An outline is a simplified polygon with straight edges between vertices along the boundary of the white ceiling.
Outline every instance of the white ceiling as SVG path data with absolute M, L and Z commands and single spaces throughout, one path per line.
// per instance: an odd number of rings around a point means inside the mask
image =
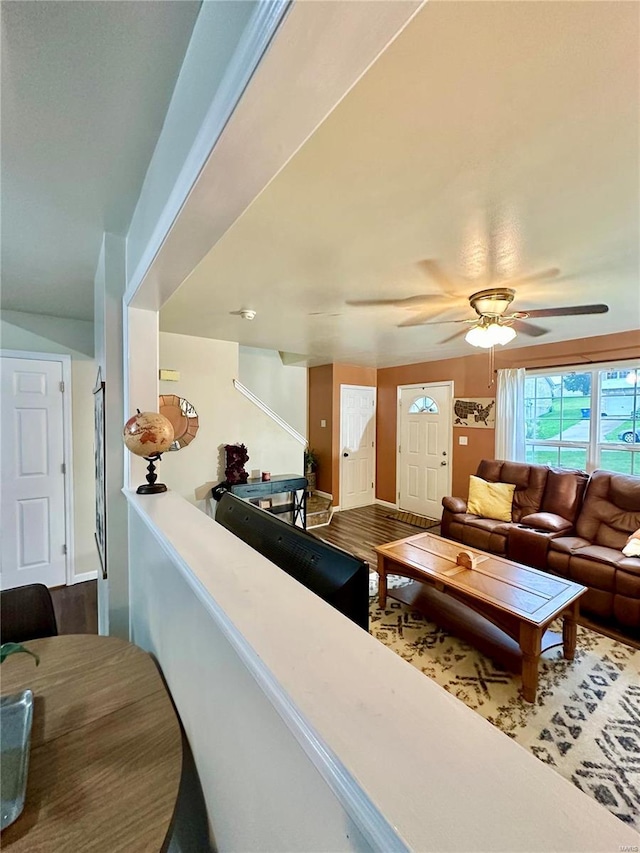
M 200 6 L 200 0 L 147 0 L 140 2 L 2 2 L 2 308 L 88 320 L 93 319 L 93 279 L 103 232 L 126 233 L 151 158 Z
M 446 294 L 429 307 L 434 319 L 449 320 L 473 316 L 465 299 L 474 291 L 501 280 L 500 275 L 477 274 L 488 251 L 498 257 L 502 278 L 526 276 L 554 267 L 560 270 L 558 278 L 518 285 L 514 310 L 606 302 L 611 310 L 604 316 L 538 320 L 550 333 L 536 340 L 520 334 L 510 348 L 640 328 L 639 36 L 640 21 L 636 3 L 433 2 L 429 2 L 298 153 L 203 260 L 161 312 L 161 329 L 308 355 L 311 364 L 336 361 L 385 366 L 472 353 L 463 339 L 440 345 L 459 325 L 396 328 L 411 315 L 407 308 L 348 306 L 346 300 Z M 439 281 L 419 262 L 434 258 L 449 281 Z M 257 319 L 247 323 L 236 314 L 242 307 L 257 310 Z

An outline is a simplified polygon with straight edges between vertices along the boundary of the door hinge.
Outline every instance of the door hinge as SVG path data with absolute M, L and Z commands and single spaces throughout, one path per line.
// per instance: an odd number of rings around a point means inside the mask
M 66 475 L 66 463 L 63 462 L 61 465 L 61 473 L 64 475 Z
M 65 388 L 64 381 L 60 381 L 59 386 L 60 392 L 64 393 Z
M 67 555 L 67 546 L 65 542 L 62 547 L 62 551 L 63 555 Z
M 401 445 L 399 445 L 398 448 L 398 453 L 401 453 Z

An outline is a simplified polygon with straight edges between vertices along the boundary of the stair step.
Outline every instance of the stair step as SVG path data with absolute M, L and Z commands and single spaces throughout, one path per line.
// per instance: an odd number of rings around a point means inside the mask
M 307 528 L 316 527 L 330 523 L 332 511 L 332 498 L 328 498 L 312 493 L 307 502 Z

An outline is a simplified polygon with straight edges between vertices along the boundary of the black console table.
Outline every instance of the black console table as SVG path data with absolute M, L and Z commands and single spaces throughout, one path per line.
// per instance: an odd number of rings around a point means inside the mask
M 303 476 L 288 474 L 282 475 L 273 475 L 269 481 L 250 479 L 245 484 L 229 485 L 228 491 L 240 498 L 244 499 L 256 504 L 262 499 L 268 498 L 276 494 L 290 493 L 290 499 L 287 503 L 272 505 L 266 510 L 275 514 L 286 513 L 292 513 L 292 523 L 306 529 L 307 479 Z

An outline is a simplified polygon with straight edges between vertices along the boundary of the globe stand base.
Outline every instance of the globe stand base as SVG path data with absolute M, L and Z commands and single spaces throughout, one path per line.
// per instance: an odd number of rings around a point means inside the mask
M 166 492 L 167 488 L 165 484 L 160 483 L 156 483 L 157 477 L 154 462 L 161 460 L 161 454 L 158 453 L 150 457 L 144 457 L 148 463 L 147 470 L 148 472 L 146 476 L 147 483 L 139 486 L 136 491 L 137 494 L 156 494 Z
M 166 485 L 161 483 L 157 483 L 153 484 L 144 484 L 139 486 L 136 491 L 137 494 L 155 494 L 164 492 L 168 491 Z

